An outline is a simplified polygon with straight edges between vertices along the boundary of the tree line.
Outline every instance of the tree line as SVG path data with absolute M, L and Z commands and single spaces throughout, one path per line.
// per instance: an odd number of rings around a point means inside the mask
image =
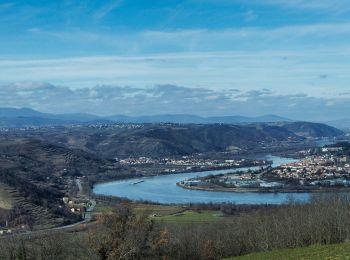
M 7 247 L 4 243 L 0 243 L 0 259 L 73 259 L 72 249 L 81 254 L 77 256 L 74 252 L 75 259 L 206 259 L 219 259 L 231 256 L 237 256 L 255 252 L 268 251 L 277 249 L 302 247 L 317 244 L 328 244 L 345 242 L 350 239 L 350 197 L 343 195 L 319 195 L 312 198 L 311 203 L 303 204 L 292 201 L 283 206 L 252 208 L 251 210 L 232 216 L 228 221 L 200 223 L 173 223 L 153 222 L 147 214 L 135 215 L 127 205 L 119 204 L 115 212 L 101 215 L 89 229 L 78 239 L 74 235 L 74 242 L 67 243 L 67 234 L 55 235 L 55 243 L 51 243 L 49 238 L 33 247 L 33 241 L 7 242 Z M 50 254 L 51 258 L 41 257 L 46 254 Z M 12 252 L 19 252 L 14 257 Z M 26 257 L 22 257 L 24 249 Z

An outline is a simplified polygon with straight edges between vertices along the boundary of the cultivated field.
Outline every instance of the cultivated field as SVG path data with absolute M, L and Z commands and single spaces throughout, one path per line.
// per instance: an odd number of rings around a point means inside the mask
M 232 217 L 228 216 L 224 216 L 222 212 L 214 210 L 203 210 L 199 211 L 191 210 L 185 207 L 173 205 L 165 205 L 143 204 L 137 204 L 131 203 L 129 205 L 134 213 L 139 216 L 144 215 L 149 216 L 153 220 L 159 223 L 169 224 L 180 223 L 178 224 L 197 223 L 221 222 L 225 221 L 232 220 Z M 111 205 L 108 205 L 102 202 L 99 202 L 96 207 L 94 211 L 94 216 L 99 215 L 105 213 L 110 213 L 114 211 L 115 207 Z
M 13 206 L 13 200 L 10 193 L 9 192 L 9 188 L 0 184 L 0 208 L 5 209 L 11 209 Z
M 190 210 L 186 210 L 186 211 L 174 214 L 164 216 L 154 217 L 155 220 L 164 222 L 177 223 L 184 223 L 201 222 L 205 222 L 222 221 L 228 218 L 229 217 L 224 217 L 222 213 L 218 211 L 204 211 L 198 212 Z

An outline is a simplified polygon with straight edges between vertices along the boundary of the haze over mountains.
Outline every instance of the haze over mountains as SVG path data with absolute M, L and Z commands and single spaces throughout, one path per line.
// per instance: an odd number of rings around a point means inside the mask
M 349 131 L 350 129 L 350 118 L 343 118 L 345 119 L 340 119 L 326 122 L 326 124 L 327 124 L 334 127 L 345 131 Z
M 79 113 L 71 114 L 56 114 L 44 113 L 28 108 L 0 108 L 0 126 L 5 127 L 45 126 L 46 125 L 61 125 L 77 123 L 110 123 L 114 122 L 123 123 L 197 123 L 205 124 L 214 123 L 225 123 L 232 124 L 249 123 L 272 122 L 282 122 L 292 121 L 292 120 L 274 115 L 265 115 L 257 117 L 231 116 L 205 117 L 187 114 L 167 114 L 143 116 L 137 116 L 115 115 L 103 117 L 90 114 Z
M 286 122 L 294 122 L 294 120 L 288 118 L 275 115 L 264 115 L 255 117 L 239 116 L 219 116 L 205 117 L 189 114 L 164 114 L 152 115 L 132 116 L 122 115 L 100 116 L 84 113 L 60 114 L 44 113 L 28 108 L 18 108 L 0 107 L 0 127 L 21 127 L 50 126 L 54 125 L 56 126 L 73 124 L 114 123 L 159 123 L 208 124 L 218 123 L 229 124 L 267 123 Z M 350 119 L 342 119 L 327 122 L 323 122 L 329 125 L 342 130 L 350 130 Z
M 230 124 L 239 123 L 250 123 L 269 122 L 273 122 L 292 121 L 288 119 L 274 115 L 265 115 L 257 117 L 232 116 L 205 117 L 195 116 L 197 115 L 183 114 L 164 114 L 162 115 L 138 116 L 135 117 L 129 116 L 118 115 L 107 117 L 107 119 L 117 122 L 145 123 L 159 123 L 163 122 L 174 123 L 199 123 L 203 124 L 218 123 L 226 123 Z

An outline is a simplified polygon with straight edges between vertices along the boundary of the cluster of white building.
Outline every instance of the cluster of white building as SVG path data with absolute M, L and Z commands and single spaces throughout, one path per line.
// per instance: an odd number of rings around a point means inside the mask
M 144 124 L 123 123 L 122 123 L 114 123 L 110 124 L 97 124 L 79 125 L 74 125 L 70 126 L 73 127 L 77 128 L 80 127 L 84 127 L 99 129 L 139 129 L 144 127 Z
M 282 179 L 288 179 L 311 180 L 320 180 L 336 178 L 342 177 L 350 175 L 350 167 L 349 158 L 345 156 L 338 157 L 331 155 L 322 155 L 320 156 L 316 156 L 308 157 L 301 161 L 283 165 L 272 171 L 275 175 Z
M 129 158 L 121 159 L 115 158 L 119 163 L 125 165 L 138 165 L 151 164 L 166 165 L 179 166 L 202 167 L 238 167 L 243 165 L 246 161 L 245 159 L 241 159 L 233 160 L 235 159 L 225 160 L 217 160 L 209 159 L 193 158 L 185 156 L 179 159 L 173 158 L 167 158 L 157 159 L 146 157 Z M 261 164 L 261 161 L 256 161 L 252 164 L 256 163 L 256 165 Z

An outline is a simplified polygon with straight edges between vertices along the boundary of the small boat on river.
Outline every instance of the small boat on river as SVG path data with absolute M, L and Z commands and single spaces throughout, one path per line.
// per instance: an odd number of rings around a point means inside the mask
M 141 180 L 139 181 L 131 183 L 134 185 L 144 182 L 144 180 Z

